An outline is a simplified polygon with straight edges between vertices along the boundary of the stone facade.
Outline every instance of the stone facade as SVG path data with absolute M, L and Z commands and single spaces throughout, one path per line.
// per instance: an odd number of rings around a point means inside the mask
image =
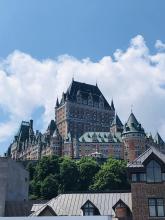
M 165 153 L 165 144 L 158 133 L 154 139 L 151 134 L 148 136 L 141 125 L 136 118 L 133 113 L 131 113 L 126 124 L 124 126 L 119 117 L 115 112 L 115 109 L 113 101 L 109 104 L 99 89 L 97 85 L 93 85 L 77 82 L 73 80 L 65 93 L 63 93 L 60 102 L 57 98 L 55 110 L 55 120 L 51 120 L 46 131 L 42 133 L 37 130 L 36 133 L 33 129 L 33 119 L 28 122 L 22 121 L 20 128 L 8 150 L 7 155 L 8 155 L 17 160 L 37 160 L 44 156 L 53 155 L 64 156 L 68 156 L 72 158 L 79 158 L 85 156 L 90 156 L 107 158 L 109 156 L 116 158 L 132 161 L 148 148 L 148 145 L 152 145 L 156 147 L 161 151 Z
M 66 139 L 69 132 L 72 137 L 80 137 L 84 132 L 89 131 L 96 131 L 100 132 L 103 131 L 108 132 L 113 119 L 115 115 L 115 110 L 113 104 L 110 106 L 99 89 L 98 86 L 90 85 L 83 83 L 77 82 L 73 80 L 66 93 L 63 93 L 60 104 L 57 98 L 55 110 L 55 115 L 57 127 L 62 138 Z

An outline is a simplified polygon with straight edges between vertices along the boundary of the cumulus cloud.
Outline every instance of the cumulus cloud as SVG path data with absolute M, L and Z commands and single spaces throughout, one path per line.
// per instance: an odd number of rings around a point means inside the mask
M 106 56 L 97 62 L 93 62 L 88 58 L 80 60 L 74 57 L 67 55 L 63 55 L 53 59 L 38 60 L 25 53 L 16 50 L 5 59 L 0 61 L 0 108 L 7 112 L 9 116 L 5 123 L 0 123 L 0 139 L 2 143 L 8 138 L 13 136 L 17 129 L 21 120 L 29 120 L 35 110 L 42 106 L 44 110 L 40 120 L 42 121 L 42 130 L 46 127 L 50 119 L 54 117 L 54 109 L 56 98 L 61 96 L 62 92 L 66 90 L 74 74 L 75 80 L 93 84 L 97 81 L 101 90 L 109 102 L 113 99 L 115 103 L 117 111 L 123 122 L 127 120 L 132 104 L 133 110 L 138 119 L 146 130 L 154 132 L 159 131 L 165 139 L 165 113 L 164 109 L 165 105 L 165 53 L 158 49 L 165 47 L 160 40 L 155 43 L 158 50 L 153 56 L 150 52 L 142 36 L 138 35 L 130 41 L 129 47 L 124 51 L 117 49 L 112 56 Z
M 155 44 L 155 47 L 161 51 L 164 51 L 165 49 L 165 45 L 162 41 L 158 40 L 157 40 Z

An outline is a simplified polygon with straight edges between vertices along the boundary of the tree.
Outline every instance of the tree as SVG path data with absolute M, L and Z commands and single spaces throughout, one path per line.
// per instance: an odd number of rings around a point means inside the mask
M 36 180 L 37 181 L 43 181 L 49 174 L 58 175 L 59 175 L 59 163 L 58 159 L 59 159 L 58 157 L 53 155 L 54 156 L 43 157 L 39 162 L 36 167 L 36 176 L 34 177 Z
M 29 162 L 26 167 L 26 168 L 29 172 L 29 179 L 32 180 L 33 179 L 35 175 L 35 171 L 36 165 L 34 162 Z
M 79 174 L 76 162 L 73 160 L 68 158 L 64 158 L 60 164 L 60 181 L 59 192 L 62 192 L 73 191 L 77 190 L 78 186 L 78 182 Z
M 40 198 L 41 194 L 40 195 L 41 182 L 40 181 L 36 181 L 34 178 L 31 182 L 30 180 L 29 191 L 31 197 Z
M 57 196 L 58 194 L 58 188 L 59 184 L 56 176 L 51 174 L 48 176 L 47 176 L 41 184 L 41 197 L 44 199 L 50 199 Z
M 96 174 L 94 183 L 90 188 L 90 189 L 95 190 L 107 190 L 105 191 L 112 190 L 125 189 L 129 189 L 129 184 L 127 180 L 126 166 L 126 162 L 121 160 L 118 160 L 110 158 L 107 162 L 102 165 L 100 171 Z
M 85 191 L 89 190 L 89 186 L 93 184 L 94 177 L 99 170 L 100 168 L 99 164 L 97 163 L 95 159 L 87 157 L 82 158 L 78 163 L 77 163 L 79 171 L 79 190 L 84 191 Z

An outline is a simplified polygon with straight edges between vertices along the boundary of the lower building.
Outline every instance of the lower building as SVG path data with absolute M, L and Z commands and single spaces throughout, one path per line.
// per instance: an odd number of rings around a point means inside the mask
M 22 203 L 27 201 L 28 199 L 29 179 L 29 174 L 20 163 L 4 157 L 1 157 L 0 160 L 0 216 L 5 216 L 6 211 L 7 209 L 7 205 L 9 204 Z
M 125 220 L 165 220 L 165 155 L 158 150 L 154 147 L 151 147 L 148 149 L 136 159 L 128 164 L 128 177 L 131 183 L 131 191 L 129 192 L 117 191 L 119 192 L 93 193 L 82 193 L 66 194 L 62 194 L 52 199 L 48 202 L 44 204 L 37 204 L 33 205 L 32 210 L 32 216 L 91 216 L 91 215 L 95 216 L 99 215 L 106 216 L 110 216 L 114 219 Z

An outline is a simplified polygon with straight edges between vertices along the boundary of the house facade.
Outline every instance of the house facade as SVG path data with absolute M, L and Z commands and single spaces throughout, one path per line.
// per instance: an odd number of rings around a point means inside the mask
M 128 169 L 128 177 L 131 183 L 131 191 L 129 192 L 117 191 L 119 192 L 91 193 L 82 193 L 66 194 L 62 194 L 52 199 L 45 204 L 37 204 L 33 205 L 32 210 L 32 216 L 95 216 L 100 215 L 105 216 L 109 216 L 113 219 L 126 220 L 165 220 L 165 155 L 158 150 L 154 147 L 150 147 L 142 154 L 136 159 L 129 163 L 127 167 Z

